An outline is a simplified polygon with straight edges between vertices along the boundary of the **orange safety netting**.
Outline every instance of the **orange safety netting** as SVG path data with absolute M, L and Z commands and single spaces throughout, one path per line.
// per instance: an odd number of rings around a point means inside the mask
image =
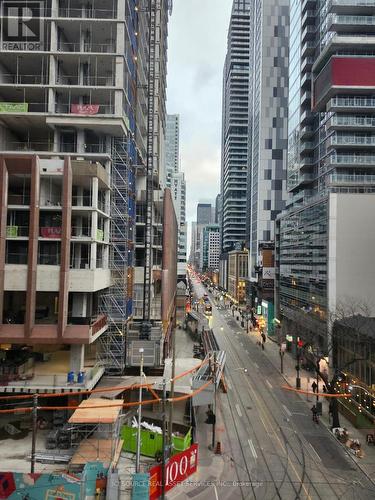
M 325 393 L 318 393 L 295 388 L 288 386 L 284 385 L 283 384 L 282 389 L 290 391 L 308 395 L 324 397 L 331 398 L 347 398 L 352 397 L 352 394 L 345 394 L 339 393 L 335 394 Z

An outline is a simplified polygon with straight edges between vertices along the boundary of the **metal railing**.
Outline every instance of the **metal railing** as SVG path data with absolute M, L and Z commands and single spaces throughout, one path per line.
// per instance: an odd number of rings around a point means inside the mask
M 375 98 L 363 97 L 335 97 L 331 99 L 331 106 L 340 107 L 375 107 Z
M 330 139 L 332 145 L 354 145 L 352 146 L 360 145 L 375 146 L 375 136 L 332 136 L 328 139 Z
M 371 165 L 375 165 L 375 155 L 333 155 L 328 158 L 330 164 L 350 164 Z
M 375 184 L 375 175 L 357 175 L 335 174 L 331 174 L 329 177 L 329 182 L 333 184 L 337 183 L 358 184 Z

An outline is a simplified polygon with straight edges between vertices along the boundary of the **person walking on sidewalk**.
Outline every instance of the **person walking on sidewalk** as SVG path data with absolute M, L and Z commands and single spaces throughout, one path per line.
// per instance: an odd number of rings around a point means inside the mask
M 312 418 L 313 422 L 317 423 L 318 425 L 319 421 L 318 416 L 318 412 L 316 406 L 317 405 L 313 405 L 313 407 L 311 409 L 312 414 Z
M 314 381 L 311 385 L 313 392 L 316 393 L 318 388 L 318 386 L 316 382 Z

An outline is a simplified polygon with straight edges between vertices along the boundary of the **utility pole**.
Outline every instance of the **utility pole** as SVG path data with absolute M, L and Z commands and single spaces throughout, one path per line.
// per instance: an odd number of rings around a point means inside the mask
M 139 395 L 138 418 L 137 440 L 136 459 L 136 473 L 140 473 L 140 459 L 141 437 L 141 419 L 142 397 L 142 387 L 143 367 L 143 363 L 144 359 L 143 357 L 144 349 L 140 347 L 139 352 L 141 356 L 140 365 L 140 382 Z
M 38 400 L 38 395 L 34 393 L 33 398 L 32 420 L 32 439 L 31 460 L 31 468 L 30 470 L 32 475 L 35 471 L 36 453 L 36 448 L 37 426 L 37 422 Z
M 165 496 L 165 479 L 166 457 L 166 445 L 167 441 L 166 436 L 166 381 L 164 377 L 163 381 L 162 410 L 162 459 L 161 490 L 161 499 L 164 500 Z
M 216 378 L 217 370 L 216 364 L 217 358 L 216 359 L 217 354 L 215 350 L 214 352 L 213 373 L 214 388 L 214 392 L 213 413 L 212 434 L 212 447 L 213 451 L 215 450 L 216 430 L 216 416 L 217 404 L 216 399 L 217 395 L 216 386 L 217 382 Z
M 175 337 L 175 327 L 172 331 L 172 372 L 170 384 L 171 384 L 170 394 L 169 409 L 169 417 L 168 438 L 169 450 L 172 450 L 172 443 L 173 423 L 173 407 L 174 389 L 175 385 L 174 381 L 175 375 L 175 357 L 176 351 L 175 353 L 176 348 Z
M 297 371 L 296 378 L 296 389 L 301 389 L 300 369 L 300 348 L 297 344 L 297 358 L 296 373 Z

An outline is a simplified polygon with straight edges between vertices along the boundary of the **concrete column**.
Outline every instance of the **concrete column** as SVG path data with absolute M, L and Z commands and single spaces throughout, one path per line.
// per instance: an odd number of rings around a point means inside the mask
M 62 224 L 61 247 L 60 283 L 59 292 L 58 328 L 58 336 L 63 337 L 67 323 L 68 313 L 69 278 L 70 266 L 70 253 L 71 231 L 72 197 L 72 172 L 70 158 L 66 156 L 64 163 L 62 209 Z
M 97 177 L 93 177 L 92 180 L 92 207 L 95 209 L 99 208 L 98 207 L 98 191 L 99 193 L 98 179 Z
M 85 345 L 80 345 L 72 344 L 70 347 L 70 371 L 77 373 L 83 370 L 84 366 Z
M 31 337 L 32 330 L 35 324 L 36 290 L 37 271 L 38 251 L 39 223 L 39 199 L 40 177 L 39 165 L 37 157 L 35 156 L 30 160 L 31 180 L 30 207 L 29 238 L 28 251 L 27 291 L 26 296 L 25 319 L 24 330 L 26 338 Z
M 0 160 L 0 323 L 2 322 L 4 294 L 5 261 L 6 246 L 7 216 L 7 207 L 8 185 L 8 172 L 6 167 L 6 163 L 3 156 Z
M 94 212 L 93 210 L 91 220 L 92 225 L 91 230 L 91 237 L 94 242 L 91 244 L 90 259 L 90 269 L 95 269 L 96 267 L 97 251 L 97 245 L 96 241 L 97 237 L 98 221 L 98 214 L 95 210 Z M 95 194 L 95 191 L 93 187 L 93 204 L 95 203 L 94 200 L 95 199 L 97 205 L 97 190 Z M 92 179 L 97 181 L 97 178 Z
M 85 153 L 85 141 L 84 130 L 81 129 L 77 129 L 77 153 Z

